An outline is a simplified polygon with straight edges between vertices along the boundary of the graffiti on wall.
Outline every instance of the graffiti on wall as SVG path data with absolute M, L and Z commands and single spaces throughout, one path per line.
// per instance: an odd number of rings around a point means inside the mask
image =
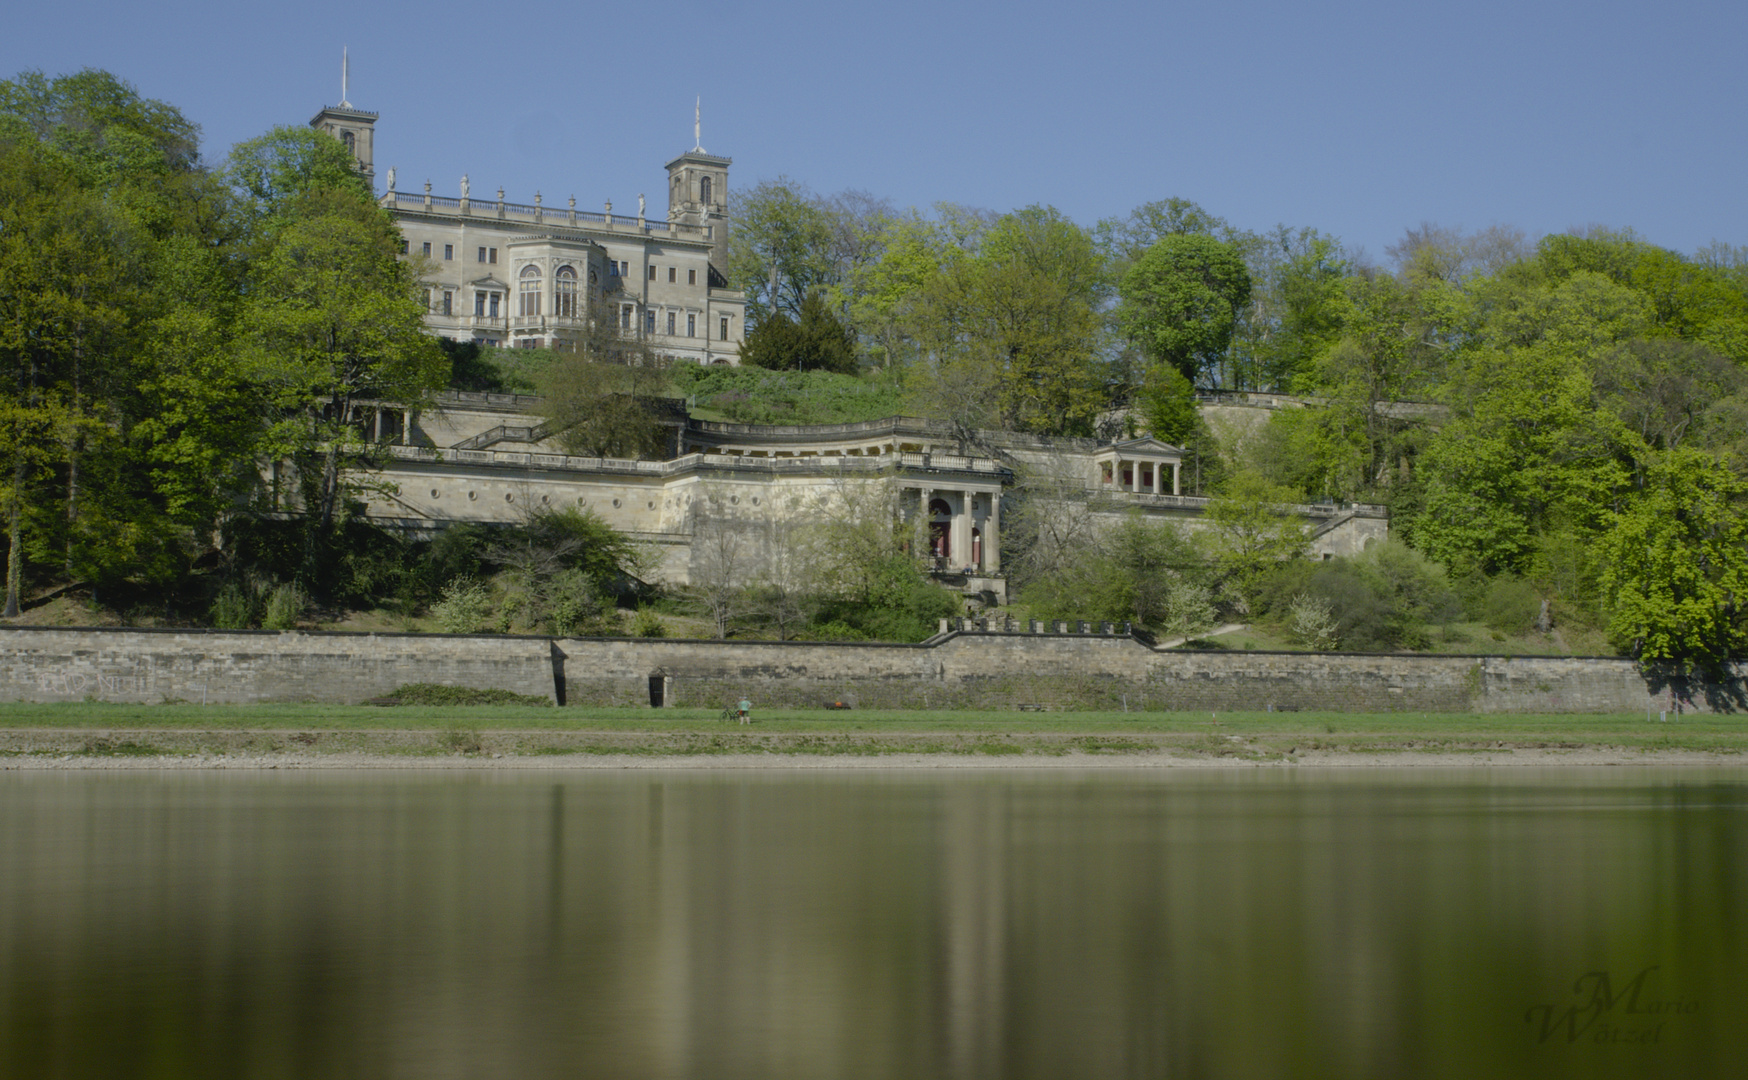
M 61 670 L 35 673 L 37 688 L 41 693 L 76 696 L 135 695 L 150 692 L 152 681 L 151 675 L 125 674 L 107 674 Z

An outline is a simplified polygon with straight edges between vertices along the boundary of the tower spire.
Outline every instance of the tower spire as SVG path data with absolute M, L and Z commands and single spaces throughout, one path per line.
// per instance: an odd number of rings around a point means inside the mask
M 695 121 L 694 125 L 695 143 L 694 150 L 702 152 L 701 141 L 701 94 L 695 101 Z
M 343 45 L 342 80 L 342 93 L 339 107 L 346 108 L 352 108 L 348 99 L 349 91 L 349 57 L 347 48 Z

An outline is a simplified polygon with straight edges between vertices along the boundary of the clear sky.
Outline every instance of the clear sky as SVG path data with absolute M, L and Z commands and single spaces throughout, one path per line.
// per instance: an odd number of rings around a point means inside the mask
M 1164 197 L 1185 197 L 1245 228 L 1312 225 L 1381 260 L 1385 246 L 1422 220 L 1462 227 L 1512 224 L 1533 235 L 1591 224 L 1633 228 L 1654 243 L 1689 252 L 1715 239 L 1748 245 L 1743 103 L 1748 100 L 1748 3 L 1713 0 L 1464 0 L 1301 2 L 1282 0 L 1068 4 L 693 0 L 640 3 L 254 2 L 66 0 L 11 5 L 0 41 L 0 76 L 104 67 L 201 124 L 209 159 L 277 124 L 300 124 L 340 96 L 340 48 L 351 50 L 351 104 L 378 113 L 377 174 L 397 166 L 400 188 L 453 196 L 465 171 L 477 198 L 503 186 L 510 201 L 578 199 L 579 208 L 629 210 L 647 192 L 652 216 L 665 213 L 664 162 L 692 146 L 693 99 L 703 96 L 703 147 L 734 159 L 730 189 L 784 174 L 824 193 L 856 188 L 921 208 L 943 200 L 1000 210 L 1050 203 L 1086 226 Z

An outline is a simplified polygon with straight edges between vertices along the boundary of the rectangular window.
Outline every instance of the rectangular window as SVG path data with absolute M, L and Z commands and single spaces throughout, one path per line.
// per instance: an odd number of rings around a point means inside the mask
M 409 250 L 409 245 L 407 240 L 403 238 L 399 242 L 399 254 L 404 255 L 408 254 Z
M 656 313 L 652 310 L 647 310 L 645 318 L 645 330 L 646 334 L 654 334 L 656 327 Z
M 475 302 L 474 315 L 481 318 L 485 315 L 486 293 L 477 291 L 475 293 Z
M 628 305 L 622 307 L 620 324 L 621 329 L 629 330 L 631 327 L 632 313 L 632 308 Z
M 433 289 L 424 289 L 424 305 L 428 313 L 431 310 Z
M 609 260 L 607 264 L 608 274 L 610 276 L 618 276 L 619 272 L 618 268 L 618 264 L 616 260 Z
M 626 261 L 620 261 L 619 264 L 621 276 L 629 276 L 629 263 Z
M 695 336 L 696 330 L 696 315 L 688 313 L 687 317 L 686 330 L 686 336 L 691 337 Z
M 422 244 L 422 252 L 424 256 L 429 257 L 432 253 L 432 245 L 429 241 Z
M 445 290 L 442 295 L 442 314 L 448 316 L 453 314 L 452 310 L 453 292 Z
M 668 271 L 668 283 L 676 283 L 677 279 L 677 268 L 669 266 Z
M 688 277 L 687 281 L 688 285 L 696 285 L 696 269 L 688 269 Z
M 720 340 L 726 341 L 729 337 L 729 317 L 722 317 L 720 320 Z
M 501 294 L 494 292 L 489 294 L 489 317 L 495 319 L 499 317 L 499 307 Z
M 487 251 L 486 247 L 482 246 L 477 249 L 477 262 L 482 264 L 486 262 L 487 255 Z
M 666 335 L 673 336 L 676 330 L 676 312 L 668 312 L 666 318 Z
M 653 264 L 648 267 L 648 280 L 652 282 L 656 280 L 657 274 L 657 269 Z
M 454 248 L 452 244 L 446 244 L 444 248 L 444 257 L 445 261 L 453 261 L 454 255 Z

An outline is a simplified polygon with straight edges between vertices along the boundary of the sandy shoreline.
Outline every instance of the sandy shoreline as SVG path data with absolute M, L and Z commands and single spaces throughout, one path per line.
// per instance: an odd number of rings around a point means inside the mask
M 471 755 L 413 756 L 340 752 L 106 757 L 102 756 L 29 754 L 0 758 L 0 772 L 105 771 L 418 770 L 422 771 L 833 770 L 986 770 L 1041 769 L 1101 770 L 1309 768 L 1330 769 L 1620 767 L 1748 767 L 1741 755 L 1686 751 L 1643 751 L 1603 748 L 1577 749 L 1507 749 L 1470 752 L 1370 751 L 1309 752 L 1285 758 L 1253 758 L 1161 752 L 986 755 L 949 753 L 664 755 L 660 754 Z

